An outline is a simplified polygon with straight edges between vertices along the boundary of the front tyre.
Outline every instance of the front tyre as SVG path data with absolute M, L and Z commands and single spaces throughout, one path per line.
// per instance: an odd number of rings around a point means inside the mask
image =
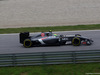
M 72 40 L 72 45 L 77 46 L 78 46 L 82 43 L 81 42 L 80 38 L 76 37 L 75 36 Z
M 32 41 L 29 39 L 25 39 L 23 45 L 24 47 L 29 48 L 32 46 Z

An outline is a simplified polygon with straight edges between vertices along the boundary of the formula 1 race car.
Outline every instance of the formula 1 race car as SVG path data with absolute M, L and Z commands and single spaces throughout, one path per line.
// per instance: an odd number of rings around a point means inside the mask
M 82 44 L 87 45 L 91 45 L 93 41 L 92 39 L 89 39 L 80 35 L 81 34 L 69 35 L 61 35 L 53 34 L 52 31 L 48 31 L 50 32 L 42 32 L 39 34 L 33 35 L 35 36 L 30 36 L 30 33 L 28 32 L 23 32 L 19 34 L 20 39 L 20 43 L 23 44 L 24 47 L 28 48 L 34 46 L 44 46 L 53 45 L 51 46 L 56 45 L 60 45 L 58 46 L 63 45 L 64 45 L 68 42 L 70 42 L 72 45 L 77 46 L 78 46 Z

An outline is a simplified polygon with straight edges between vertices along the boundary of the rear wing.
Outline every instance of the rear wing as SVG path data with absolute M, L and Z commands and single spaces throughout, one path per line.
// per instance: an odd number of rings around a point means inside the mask
M 22 45 L 24 41 L 24 40 L 30 37 L 28 36 L 30 35 L 29 32 L 21 32 L 19 35 L 19 41 Z

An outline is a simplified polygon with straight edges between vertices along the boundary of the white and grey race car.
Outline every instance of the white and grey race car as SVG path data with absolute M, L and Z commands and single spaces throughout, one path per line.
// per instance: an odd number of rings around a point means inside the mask
M 33 36 L 32 35 L 31 37 L 29 32 L 23 32 L 19 34 L 20 39 L 20 43 L 24 45 L 23 46 L 27 48 L 37 46 L 45 46 L 52 45 L 56 45 L 60 46 L 61 45 L 65 45 L 67 42 L 71 42 L 69 43 L 75 46 L 80 46 L 82 44 L 87 45 L 91 45 L 93 41 L 94 40 L 81 36 L 80 34 L 70 35 L 61 35 L 53 34 L 52 31 L 48 31 L 50 32 L 42 32 Z

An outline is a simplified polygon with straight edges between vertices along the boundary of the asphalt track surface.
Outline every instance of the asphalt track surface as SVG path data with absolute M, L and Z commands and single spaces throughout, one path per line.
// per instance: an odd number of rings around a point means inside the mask
M 60 46 L 49 46 L 47 47 L 48 46 L 39 47 L 25 48 L 24 48 L 22 44 L 19 43 L 19 34 L 18 33 L 16 34 L 0 34 L 0 54 L 7 54 L 11 53 L 9 54 L 14 53 L 25 53 L 40 52 L 45 52 L 60 51 L 71 51 L 86 50 L 99 50 L 100 48 L 100 30 L 91 30 L 87 31 L 72 31 L 58 32 L 53 32 L 56 33 L 59 35 L 60 34 L 68 35 L 81 34 L 83 36 L 85 36 L 93 39 L 94 41 L 92 45 L 90 46 L 83 46 L 85 45 L 77 46 L 68 45 Z M 31 35 L 38 34 L 36 33 L 31 33 Z
M 66 25 L 70 25 L 87 24 L 100 24 L 100 0 L 1 0 L 0 3 L 0 28 L 7 28 L 24 27 L 32 27 L 49 26 Z

